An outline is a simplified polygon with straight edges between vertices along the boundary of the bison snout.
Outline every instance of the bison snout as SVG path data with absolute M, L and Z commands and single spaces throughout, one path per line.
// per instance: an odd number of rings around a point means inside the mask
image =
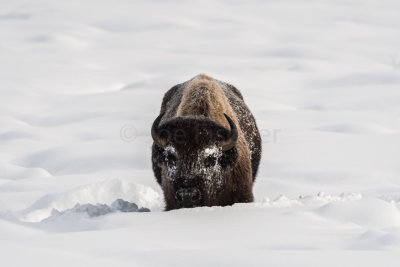
M 196 207 L 194 206 L 199 206 L 201 199 L 201 195 L 199 190 L 195 188 L 181 188 L 183 189 L 179 189 L 176 193 L 176 198 L 179 204 L 184 207 L 187 208 Z

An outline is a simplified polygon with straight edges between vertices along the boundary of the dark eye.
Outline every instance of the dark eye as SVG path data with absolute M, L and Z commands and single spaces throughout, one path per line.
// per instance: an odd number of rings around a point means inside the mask
M 216 166 L 215 165 L 217 161 L 217 158 L 215 156 L 209 155 L 211 156 L 207 156 L 204 161 L 205 166 L 209 168 L 210 167 Z
M 167 164 L 172 166 L 176 164 L 177 159 L 176 155 L 172 154 L 173 153 L 168 153 L 166 157 L 166 160 Z

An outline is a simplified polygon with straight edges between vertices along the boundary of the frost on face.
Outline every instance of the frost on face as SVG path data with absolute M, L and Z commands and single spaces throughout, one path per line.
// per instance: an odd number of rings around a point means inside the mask
M 222 169 L 219 161 L 222 155 L 222 151 L 221 148 L 215 145 L 206 148 L 199 154 L 197 160 L 199 168 L 197 171 L 204 179 L 205 185 L 210 188 L 212 187 L 219 188 L 223 185 Z
M 222 148 L 216 145 L 213 145 L 193 152 L 193 154 L 188 151 L 187 153 L 191 153 L 189 157 L 185 157 L 185 155 L 179 155 L 176 149 L 172 146 L 167 146 L 164 151 L 163 154 L 166 164 L 166 178 L 171 182 L 177 179 L 181 179 L 183 178 L 187 180 L 194 179 L 201 179 L 201 183 L 204 187 L 204 190 L 209 194 L 213 195 L 223 187 L 224 183 L 224 176 L 223 169 L 220 164 L 220 159 L 222 155 Z
M 175 148 L 172 146 L 167 146 L 165 149 L 163 154 L 165 159 L 167 170 L 167 178 L 172 179 L 173 174 L 177 171 L 177 163 L 178 155 Z
M 175 154 L 177 154 L 176 150 L 173 146 L 169 145 L 170 146 L 165 147 L 165 149 L 164 153 L 168 153 L 169 152 Z

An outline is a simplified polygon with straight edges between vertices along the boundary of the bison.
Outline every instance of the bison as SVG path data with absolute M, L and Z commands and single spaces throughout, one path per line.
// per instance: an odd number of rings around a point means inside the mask
M 151 132 L 153 140 L 152 151 L 152 165 L 155 176 L 163 191 L 167 210 L 204 206 L 224 206 L 242 202 L 253 202 L 252 188 L 257 172 L 261 156 L 261 137 L 254 118 L 238 89 L 231 85 L 212 78 L 204 74 L 200 74 L 188 81 L 174 86 L 164 95 L 160 113 L 152 125 Z

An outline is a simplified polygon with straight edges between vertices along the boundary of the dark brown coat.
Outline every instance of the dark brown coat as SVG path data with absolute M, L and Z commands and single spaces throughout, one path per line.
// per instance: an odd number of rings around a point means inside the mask
M 185 207 L 224 205 L 230 205 L 240 202 L 253 202 L 252 186 L 256 176 L 261 155 L 261 138 L 254 118 L 246 105 L 240 92 L 233 86 L 217 80 L 203 74 L 201 74 L 186 82 L 172 87 L 164 96 L 159 116 L 153 124 L 152 133 L 155 141 L 152 148 L 152 158 L 153 170 L 157 181 L 163 189 L 167 210 Z

